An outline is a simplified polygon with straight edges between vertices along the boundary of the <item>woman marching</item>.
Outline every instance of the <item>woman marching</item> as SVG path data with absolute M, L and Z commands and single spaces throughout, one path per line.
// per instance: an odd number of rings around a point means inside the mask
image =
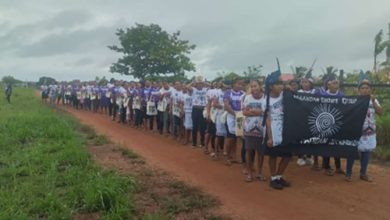
M 267 148 L 265 150 L 265 154 L 269 155 L 269 165 L 271 178 L 270 183 L 271 188 L 280 190 L 286 187 L 290 187 L 291 184 L 283 178 L 284 171 L 285 171 L 292 156 L 293 155 L 289 152 L 284 151 L 277 147 L 282 143 L 283 110 L 283 102 L 282 104 L 283 96 L 283 84 L 280 79 L 281 71 L 275 71 L 268 76 L 266 80 L 266 90 L 267 96 L 263 102 L 264 110 L 263 126 L 265 122 L 266 128 L 266 136 L 265 136 Z M 279 156 L 281 159 L 277 168 L 277 159 Z
M 262 169 L 264 156 L 265 146 L 262 144 L 263 140 L 263 132 L 262 121 L 263 111 L 262 105 L 264 102 L 264 96 L 262 90 L 262 83 L 257 80 L 252 80 L 250 84 L 251 93 L 245 96 L 243 103 L 243 115 L 246 117 L 244 121 L 243 130 L 245 142 L 246 150 L 246 169 L 247 171 L 246 182 L 251 182 L 253 179 L 253 156 L 255 151 L 257 154 L 257 173 L 256 178 L 264 182 L 266 179 L 262 174 Z
M 358 150 L 360 153 L 360 179 L 366 181 L 370 182 L 373 180 L 366 174 L 369 160 L 371 153 L 375 150 L 376 146 L 376 131 L 375 114 L 381 115 L 383 114 L 383 110 L 378 101 L 372 93 L 371 88 L 371 83 L 365 78 L 364 73 L 361 72 L 360 77 L 358 84 L 358 89 L 359 95 L 364 96 L 370 96 L 369 106 L 366 117 L 364 122 L 363 127 L 362 135 L 359 141 Z M 346 177 L 346 181 L 351 182 L 352 180 L 352 170 L 354 162 L 354 158 L 348 158 L 347 161 Z
M 226 121 L 227 131 L 226 151 L 227 155 L 226 165 L 230 165 L 234 162 L 237 162 L 236 157 L 237 146 L 236 125 L 236 113 L 241 111 L 241 104 L 242 98 L 245 93 L 242 89 L 242 83 L 243 83 L 241 79 L 238 78 L 234 80 L 232 89 L 227 91 L 224 96 L 224 109 L 228 112 Z

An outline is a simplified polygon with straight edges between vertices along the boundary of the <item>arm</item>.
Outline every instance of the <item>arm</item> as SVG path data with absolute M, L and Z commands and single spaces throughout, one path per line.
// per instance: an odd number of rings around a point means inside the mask
M 235 112 L 234 111 L 231 107 L 228 99 L 224 99 L 224 107 L 227 112 L 235 116 Z
M 269 112 L 268 112 L 266 120 L 266 128 L 268 139 L 267 143 L 267 147 L 273 147 L 272 133 L 271 124 L 270 116 Z
M 262 110 L 258 109 L 251 109 L 246 107 L 244 108 L 243 109 L 243 115 L 246 116 L 262 116 L 263 112 Z
M 383 108 L 378 104 L 377 100 L 376 100 L 374 95 L 371 95 L 371 99 L 373 104 L 374 110 L 375 108 L 375 113 L 379 115 L 380 116 L 382 116 L 383 112 Z

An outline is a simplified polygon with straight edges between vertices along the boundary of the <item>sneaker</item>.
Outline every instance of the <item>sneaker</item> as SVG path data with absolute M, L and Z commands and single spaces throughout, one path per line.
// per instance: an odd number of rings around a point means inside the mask
M 304 159 L 300 158 L 297 160 L 297 164 L 300 166 L 304 166 L 306 163 Z
M 371 182 L 372 182 L 372 179 L 366 175 L 360 175 L 360 179 L 364 181 Z
M 291 185 L 291 183 L 282 178 L 281 178 L 277 181 L 284 187 L 290 187 Z
M 279 181 L 277 180 L 271 180 L 270 183 L 270 187 L 274 189 L 281 190 L 283 189 L 283 187 Z
M 352 182 L 352 176 L 350 175 L 346 175 L 345 177 L 345 181 L 350 182 Z

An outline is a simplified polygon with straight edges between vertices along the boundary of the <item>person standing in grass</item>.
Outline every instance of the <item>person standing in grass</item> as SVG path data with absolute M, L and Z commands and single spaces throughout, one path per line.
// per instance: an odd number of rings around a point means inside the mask
M 262 106 L 264 106 L 263 113 L 264 111 L 263 126 L 265 122 L 266 128 L 266 136 L 263 137 L 267 139 L 265 143 L 267 147 L 264 154 L 269 155 L 269 165 L 271 178 L 270 183 L 270 187 L 274 189 L 280 190 L 286 187 L 290 187 L 291 184 L 282 177 L 287 167 L 292 156 L 292 154 L 283 150 L 277 147 L 282 143 L 283 117 L 283 84 L 280 78 L 280 71 L 275 71 L 268 76 L 266 80 L 266 97 Z M 277 167 L 277 160 L 279 156 L 281 159 Z
M 364 73 L 361 73 L 360 79 L 358 85 L 358 89 L 359 95 L 364 96 L 370 96 L 369 106 L 362 130 L 362 135 L 359 141 L 358 150 L 360 153 L 360 179 L 366 181 L 371 182 L 372 180 L 367 174 L 367 168 L 371 153 L 375 150 L 376 146 L 376 129 L 375 114 L 382 115 L 384 111 L 378 101 L 372 93 L 371 88 L 371 83 L 366 79 L 364 79 Z M 354 163 L 354 158 L 347 158 L 346 176 L 345 181 L 352 182 L 352 170 Z
M 6 99 L 8 103 L 11 103 L 12 87 L 12 86 L 9 82 L 6 86 L 5 91 Z
M 263 111 L 262 105 L 264 102 L 264 97 L 262 89 L 262 83 L 256 80 L 252 80 L 250 83 L 250 87 L 251 93 L 245 96 L 243 102 L 243 114 L 245 117 L 243 128 L 244 137 L 245 141 L 246 153 L 246 165 L 247 175 L 245 181 L 248 182 L 252 182 L 253 178 L 253 157 L 256 152 L 257 154 L 257 173 L 256 178 L 261 181 L 265 181 L 266 179 L 262 174 L 262 169 L 264 156 L 265 146 L 262 144 L 263 140 L 263 134 L 262 119 Z

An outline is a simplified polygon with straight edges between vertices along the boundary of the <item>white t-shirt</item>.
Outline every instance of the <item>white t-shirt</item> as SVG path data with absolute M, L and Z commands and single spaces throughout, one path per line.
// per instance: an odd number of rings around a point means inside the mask
M 309 90 L 307 90 L 299 89 L 298 92 L 303 93 L 311 94 L 315 94 L 316 89 L 315 91 L 315 89 Z
M 193 100 L 192 101 L 192 105 L 195 106 L 201 106 L 205 107 L 207 104 L 207 99 L 206 94 L 208 89 L 207 88 L 203 88 L 200 90 L 196 89 L 198 88 L 193 87 L 192 96 Z
M 372 100 L 370 100 L 368 109 L 366 117 L 363 126 L 363 132 L 361 137 L 359 141 L 358 150 L 361 152 L 373 151 L 376 147 L 376 128 L 375 115 L 375 111 L 374 106 Z M 379 102 L 375 98 L 375 103 L 380 106 Z
M 276 98 L 270 97 L 269 100 L 269 111 L 271 123 L 271 127 L 273 143 L 273 146 L 277 146 L 281 144 L 282 142 L 283 119 L 284 114 L 283 110 L 283 106 L 282 102 L 283 98 L 283 94 L 282 93 Z M 267 99 L 266 96 L 263 100 L 263 105 L 262 103 L 263 110 L 265 113 L 266 107 L 266 101 Z
M 263 135 L 264 130 L 262 125 L 263 117 L 261 116 L 246 116 L 244 122 L 243 128 L 244 132 L 244 136 L 262 137 Z M 250 108 L 250 109 L 263 110 L 264 98 L 264 96 L 258 99 L 256 99 L 250 94 L 248 95 L 246 95 L 243 101 L 243 109 Z
M 169 89 L 162 88 L 160 89 L 160 93 L 161 95 L 168 94 L 166 95 L 165 95 L 163 99 L 166 104 L 170 104 L 170 99 L 172 94 L 174 90 L 172 87 L 167 88 Z
M 183 107 L 185 112 L 188 113 L 192 112 L 192 95 L 191 95 L 188 93 L 182 93 L 181 98 L 181 102 L 183 102 Z
M 174 88 L 171 94 L 171 101 L 172 105 L 171 106 L 172 110 L 172 114 L 176 116 L 180 117 L 180 112 L 181 112 L 179 104 L 180 103 L 180 99 L 182 95 L 182 91 L 179 91 L 175 89 Z

